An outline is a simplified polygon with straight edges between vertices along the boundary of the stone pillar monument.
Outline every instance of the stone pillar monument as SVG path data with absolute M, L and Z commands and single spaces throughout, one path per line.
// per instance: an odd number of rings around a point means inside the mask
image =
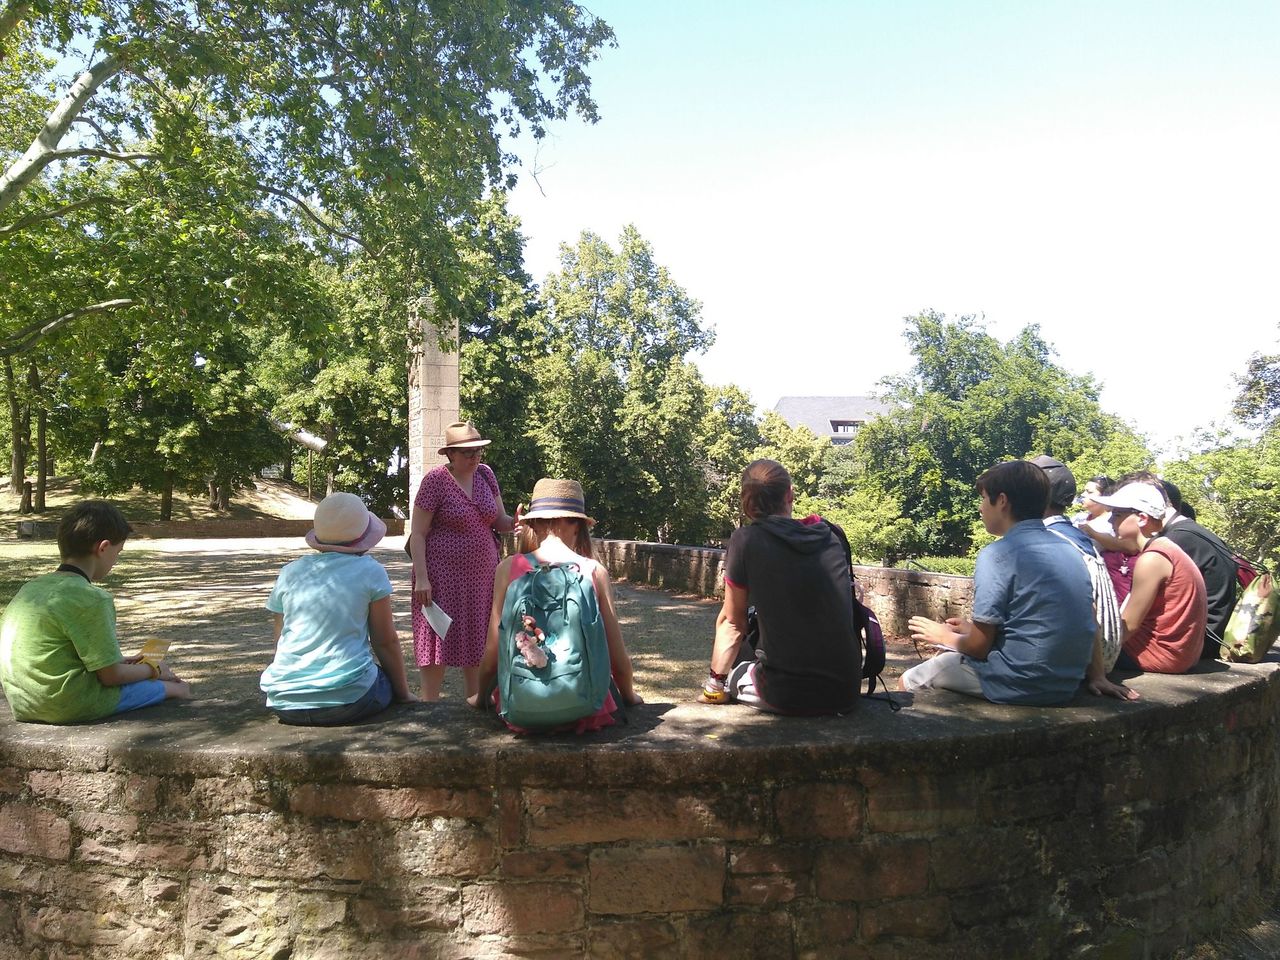
M 433 311 L 429 300 L 423 300 L 413 327 L 418 340 L 410 345 L 410 360 L 408 368 L 408 441 L 410 476 L 409 496 L 410 508 L 424 474 L 444 460 L 436 451 L 442 446 L 445 428 L 459 418 L 459 353 L 441 348 L 441 334 L 433 320 Z M 457 326 L 445 333 L 446 346 L 456 347 L 459 341 Z

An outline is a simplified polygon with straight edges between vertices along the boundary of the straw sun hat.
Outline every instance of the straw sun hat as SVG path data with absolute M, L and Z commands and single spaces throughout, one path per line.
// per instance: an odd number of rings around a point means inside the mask
M 447 427 L 445 433 L 444 444 L 438 451 L 438 455 L 445 455 L 449 449 L 461 449 L 483 447 L 491 443 L 489 439 L 483 439 L 480 433 L 472 423 L 464 421 L 459 421 L 451 424 Z
M 368 511 L 363 502 L 356 494 L 340 492 L 331 494 L 322 500 L 315 510 L 313 528 L 305 537 L 308 545 L 319 551 L 355 554 L 364 553 L 381 541 L 386 534 L 386 526 L 383 521 Z
M 543 518 L 550 519 L 567 517 L 585 519 L 592 526 L 596 521 L 585 513 L 585 502 L 582 488 L 579 482 L 572 480 L 544 478 L 537 481 L 534 488 L 529 510 L 521 515 L 524 520 Z

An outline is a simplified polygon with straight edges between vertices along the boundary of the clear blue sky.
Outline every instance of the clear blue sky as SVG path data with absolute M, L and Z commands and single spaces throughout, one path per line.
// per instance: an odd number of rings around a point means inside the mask
M 523 145 L 524 170 L 511 204 L 528 238 L 526 265 L 539 282 L 556 264 L 557 248 L 587 229 L 615 242 L 623 224 L 634 223 L 681 285 L 699 300 L 718 341 L 698 362 L 709 382 L 742 384 L 763 409 L 788 395 L 872 392 L 880 378 L 908 368 L 900 318 L 930 308 L 952 315 L 983 314 L 991 332 L 1005 340 L 1027 323 L 1038 323 L 1068 369 L 1100 378 L 1104 406 L 1134 423 L 1160 448 L 1226 414 L 1250 352 L 1277 350 L 1280 201 L 1280 2 L 896 2 L 605 2 L 588 4 L 619 36 L 591 70 L 601 123 L 558 123 L 540 145 Z

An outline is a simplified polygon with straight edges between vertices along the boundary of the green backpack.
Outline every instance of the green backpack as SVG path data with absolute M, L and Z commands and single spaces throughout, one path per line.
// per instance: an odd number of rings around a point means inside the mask
M 1263 573 L 1249 583 L 1236 605 L 1224 633 L 1223 644 L 1223 655 L 1228 661 L 1258 663 L 1264 658 L 1280 634 L 1280 590 L 1275 590 L 1271 574 Z
M 610 688 L 611 673 L 608 646 L 594 588 L 576 564 L 540 564 L 531 553 L 524 556 L 533 569 L 510 584 L 505 597 L 499 629 L 498 664 L 499 714 L 509 725 L 534 730 L 551 728 L 590 716 L 602 708 Z M 546 665 L 532 666 L 518 648 L 517 635 L 525 630 L 524 617 L 531 616 L 541 634 L 541 652 L 545 655 Z

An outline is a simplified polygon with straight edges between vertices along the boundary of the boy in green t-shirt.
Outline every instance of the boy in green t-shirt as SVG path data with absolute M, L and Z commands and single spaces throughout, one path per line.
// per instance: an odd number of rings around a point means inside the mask
M 61 724 L 90 721 L 161 702 L 167 698 L 191 699 L 190 686 L 178 678 L 166 664 L 143 662 L 140 657 L 123 658 L 115 633 L 115 609 L 111 594 L 91 582 L 106 577 L 116 562 L 131 528 L 117 507 L 104 501 L 84 501 L 72 508 L 58 526 L 58 545 L 62 562 L 57 570 L 24 584 L 7 608 L 0 626 L 0 682 L 16 720 Z

